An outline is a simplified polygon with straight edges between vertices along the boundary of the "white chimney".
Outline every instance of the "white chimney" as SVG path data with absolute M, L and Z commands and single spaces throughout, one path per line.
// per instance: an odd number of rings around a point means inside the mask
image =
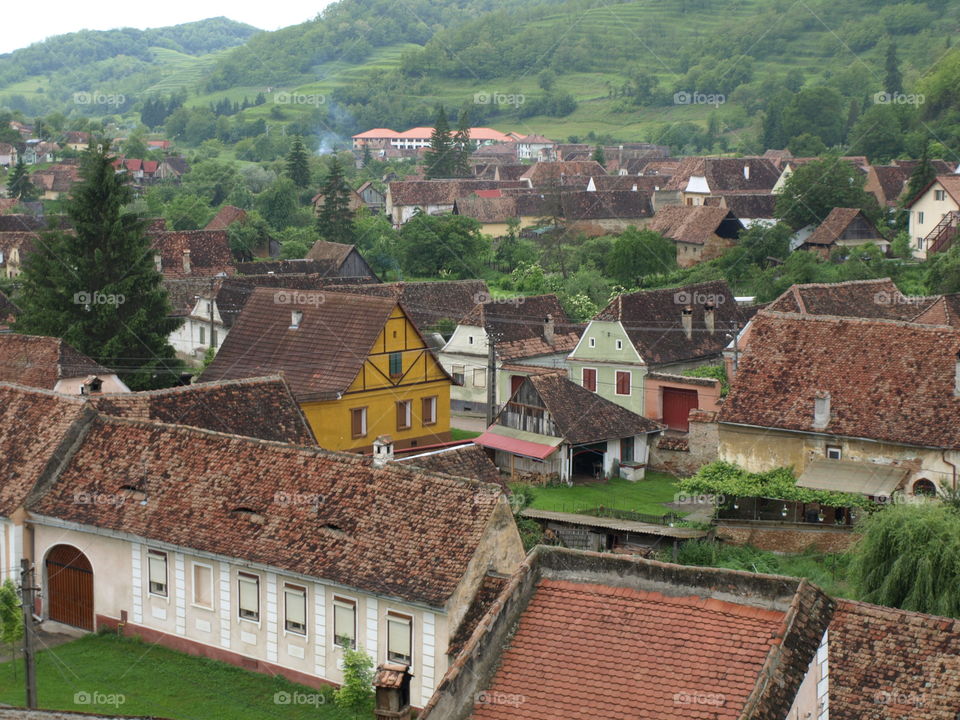
M 750 166 L 746 164 L 745 164 L 743 168 L 743 174 L 745 179 L 749 180 L 750 176 Z
M 691 306 L 685 306 L 681 312 L 681 319 L 682 325 L 685 335 L 688 340 L 692 339 L 693 310 Z
M 373 444 L 373 463 L 374 467 L 383 467 L 386 463 L 394 460 L 394 446 L 391 436 L 385 435 L 381 435 L 376 438 Z
M 829 392 L 819 391 L 815 394 L 814 403 L 814 411 L 813 428 L 820 430 L 824 429 L 830 424 L 831 402 L 831 397 Z
M 548 344 L 553 345 L 555 336 L 555 323 L 552 314 L 548 314 L 545 319 L 544 326 L 544 332 L 543 332 L 545 340 Z
M 715 330 L 715 305 L 709 303 L 704 306 L 704 323 L 710 335 L 713 335 Z
M 183 249 L 183 273 L 189 275 L 191 272 L 191 253 L 189 249 Z

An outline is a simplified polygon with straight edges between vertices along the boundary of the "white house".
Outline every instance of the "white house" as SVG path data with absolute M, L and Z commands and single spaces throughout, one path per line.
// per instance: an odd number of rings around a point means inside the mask
M 960 175 L 939 175 L 906 206 L 909 212 L 909 233 L 914 256 L 923 259 L 927 258 L 927 253 L 945 251 L 952 244 L 960 218 Z

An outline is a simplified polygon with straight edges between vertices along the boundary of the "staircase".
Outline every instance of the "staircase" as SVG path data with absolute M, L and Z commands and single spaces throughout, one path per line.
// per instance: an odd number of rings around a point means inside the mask
M 926 236 L 924 244 L 928 255 L 940 252 L 944 252 L 951 247 L 958 231 L 958 225 L 960 225 L 960 211 L 952 211 L 945 214 L 936 227 Z

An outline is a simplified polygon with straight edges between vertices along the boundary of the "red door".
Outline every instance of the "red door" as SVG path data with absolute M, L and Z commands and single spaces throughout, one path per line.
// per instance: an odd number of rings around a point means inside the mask
M 698 407 L 698 391 L 665 387 L 662 394 L 663 410 L 663 422 L 671 429 L 687 432 L 689 427 L 688 420 L 689 411 Z
M 47 588 L 46 588 L 48 615 L 51 620 L 88 630 L 94 630 L 93 595 L 93 574 L 91 564 L 84 554 L 75 548 L 65 545 L 57 545 L 49 551 L 46 561 Z
M 522 384 L 525 379 L 525 376 L 517 375 L 511 375 L 511 397 L 513 396 Z

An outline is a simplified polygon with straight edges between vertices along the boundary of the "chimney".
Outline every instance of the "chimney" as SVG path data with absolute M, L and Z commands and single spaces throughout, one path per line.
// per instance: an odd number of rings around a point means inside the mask
M 704 305 L 704 323 L 710 335 L 713 335 L 715 330 L 715 307 L 711 302 Z
M 550 345 L 553 345 L 555 336 L 555 323 L 552 314 L 548 314 L 545 319 L 543 333 L 545 341 Z
M 183 273 L 189 275 L 191 272 L 191 263 L 190 254 L 191 254 L 189 249 L 184 249 L 182 263 L 183 261 Z
M 396 663 L 384 663 L 378 667 L 374 678 L 375 696 L 374 720 L 409 720 L 412 716 L 410 704 L 410 684 L 411 676 L 408 665 Z
M 373 444 L 373 463 L 374 467 L 383 467 L 386 463 L 394 460 L 394 447 L 391 436 L 385 435 L 381 435 L 376 438 Z
M 162 257 L 158 252 L 154 256 L 154 261 L 157 272 L 162 272 Z
M 681 319 L 682 321 L 682 325 L 685 335 L 688 340 L 692 340 L 692 333 L 693 311 L 692 307 L 686 306 L 682 311 Z
M 819 391 L 815 394 L 814 403 L 814 409 L 813 428 L 819 430 L 825 429 L 830 424 L 831 402 L 831 397 L 829 392 L 823 391 Z
M 960 352 L 959 350 L 956 357 L 955 368 L 955 377 L 954 396 L 960 396 Z
M 750 166 L 746 163 L 743 168 L 743 174 L 745 179 L 749 180 L 750 176 Z
M 298 329 L 302 322 L 303 312 L 299 310 L 292 310 L 291 313 L 291 320 L 290 329 Z

